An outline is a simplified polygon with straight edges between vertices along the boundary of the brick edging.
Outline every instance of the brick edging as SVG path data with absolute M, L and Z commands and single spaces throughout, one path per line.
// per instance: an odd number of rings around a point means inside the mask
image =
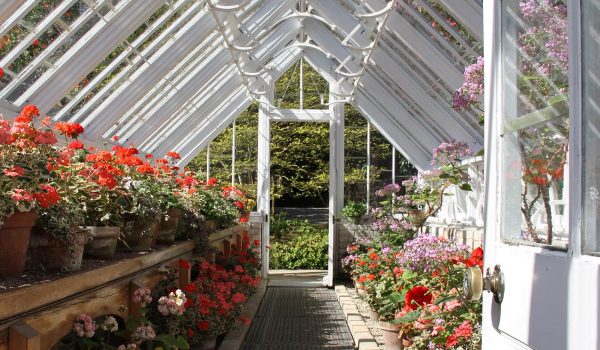
M 336 285 L 334 289 L 338 300 L 341 306 L 353 338 L 354 339 L 355 349 L 362 350 L 378 350 L 379 346 L 375 340 L 358 309 L 358 308 L 344 285 Z

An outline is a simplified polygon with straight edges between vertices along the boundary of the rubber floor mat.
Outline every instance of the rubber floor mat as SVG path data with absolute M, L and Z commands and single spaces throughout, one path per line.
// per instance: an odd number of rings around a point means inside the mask
M 260 307 L 247 334 L 241 350 L 317 350 L 321 349 L 336 350 L 353 350 L 354 346 L 352 337 L 334 291 L 323 288 L 296 288 L 270 287 L 266 292 Z

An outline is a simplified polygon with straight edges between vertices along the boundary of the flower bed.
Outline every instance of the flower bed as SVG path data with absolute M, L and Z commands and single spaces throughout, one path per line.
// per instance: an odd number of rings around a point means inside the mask
M 465 268 L 473 266 L 483 267 L 483 252 L 480 247 L 472 251 L 469 247 L 426 232 L 426 220 L 438 213 L 449 186 L 456 186 L 466 191 L 470 190 L 468 174 L 460 165 L 462 158 L 471 154 L 464 143 L 450 141 L 435 149 L 432 164 L 437 168 L 405 182 L 400 186 L 393 183 L 376 192 L 381 201 L 371 212 L 371 227 L 373 234 L 349 245 L 342 263 L 373 312 L 377 313 L 386 342 L 386 348 L 427 349 L 480 349 L 481 302 L 465 300 L 462 296 L 462 281 Z
M 240 315 L 248 296 L 255 292 L 260 279 L 259 275 L 258 242 L 254 242 L 252 246 L 246 245 L 241 249 L 234 251 L 229 258 L 220 258 L 214 263 L 202 258 L 190 260 L 181 259 L 178 263 L 179 269 L 193 272 L 191 282 L 177 284 L 178 278 L 175 268 L 163 268 L 163 278 L 154 289 L 142 287 L 136 289 L 133 294 L 133 313 L 125 320 L 118 321 L 112 314 L 95 319 L 84 313 L 80 314 L 74 321 L 72 334 L 64 339 L 56 348 L 61 349 L 130 349 L 164 347 L 169 348 L 188 349 L 190 344 L 194 344 L 215 342 L 217 337 L 225 334 L 238 322 L 247 322 Z

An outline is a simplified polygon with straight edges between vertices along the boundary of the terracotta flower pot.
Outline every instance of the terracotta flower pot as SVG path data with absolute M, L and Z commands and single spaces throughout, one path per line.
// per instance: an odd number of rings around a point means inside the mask
M 207 220 L 205 224 L 206 231 L 209 233 L 215 232 L 217 228 L 217 222 L 214 220 Z
M 31 229 L 35 223 L 36 215 L 34 212 L 27 212 L 23 213 L 17 212 L 4 219 L 4 223 L 0 228 L 0 277 L 14 277 L 22 275 L 24 270 L 27 253 L 27 249 L 29 244 Z
M 157 221 L 150 223 L 139 220 L 133 222 L 131 230 L 126 231 L 123 235 L 124 244 L 120 245 L 121 249 L 135 251 L 146 251 L 152 248 L 153 244 L 156 242 L 156 238 L 158 235 L 158 231 L 157 227 L 160 222 Z
M 84 247 L 88 237 L 88 232 L 83 230 L 77 233 L 72 242 L 65 242 L 55 239 L 43 229 L 34 227 L 31 234 L 29 245 L 29 255 L 30 259 L 28 265 L 34 267 L 41 266 L 46 272 L 54 272 L 63 270 L 68 271 L 80 271 Z
M 86 228 L 93 239 L 85 245 L 84 252 L 85 257 L 104 259 L 109 259 L 114 256 L 121 228 L 109 226 L 105 227 L 97 226 L 91 226 Z
M 182 211 L 179 209 L 170 209 L 167 213 L 167 217 L 162 216 L 159 228 L 157 242 L 165 244 L 172 244 L 175 240 L 175 236 L 177 232 L 178 224 L 182 216 Z
M 203 350 L 214 350 L 216 349 L 217 337 L 215 336 L 210 336 L 202 341 L 197 347 L 193 347 L 196 349 Z
M 399 332 L 400 326 L 387 322 L 379 321 L 379 327 L 383 336 L 385 347 L 386 350 L 402 350 L 402 342 L 399 336 Z

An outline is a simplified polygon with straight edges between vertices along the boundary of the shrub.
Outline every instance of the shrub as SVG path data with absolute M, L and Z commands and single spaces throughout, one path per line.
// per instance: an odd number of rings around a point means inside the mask
M 327 229 L 319 229 L 307 223 L 313 229 L 307 229 L 302 232 L 297 232 L 290 240 L 281 242 L 276 242 L 271 245 L 270 254 L 270 264 L 272 269 L 327 269 L 328 259 L 328 233 Z

